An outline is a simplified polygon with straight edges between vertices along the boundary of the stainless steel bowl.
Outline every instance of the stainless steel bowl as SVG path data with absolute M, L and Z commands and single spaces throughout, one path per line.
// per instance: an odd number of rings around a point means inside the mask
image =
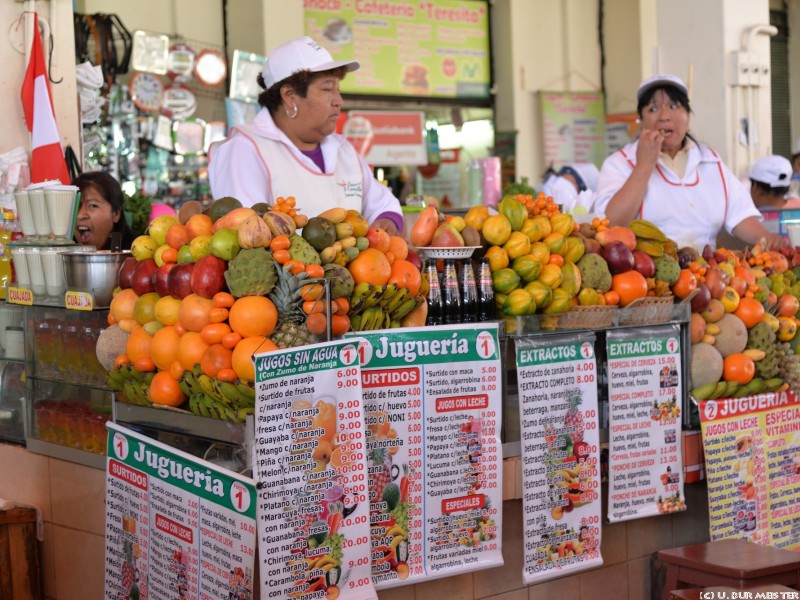
M 93 299 L 94 307 L 109 307 L 112 297 L 113 291 L 117 285 L 119 271 L 125 259 L 132 255 L 130 251 L 68 251 L 60 253 L 63 260 L 66 290 L 71 291 L 91 292 Z

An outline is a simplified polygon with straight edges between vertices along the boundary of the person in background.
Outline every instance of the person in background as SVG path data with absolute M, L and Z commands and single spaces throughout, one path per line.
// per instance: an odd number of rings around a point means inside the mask
M 601 169 L 595 203 L 594 212 L 605 213 L 612 225 L 625 225 L 638 218 L 649 220 L 659 227 L 680 246 L 692 246 L 701 250 L 705 245 L 715 246 L 717 235 L 722 228 L 750 246 L 764 239 L 773 247 L 785 245 L 788 241 L 777 233 L 768 231 L 762 223 L 763 217 L 754 204 L 745 186 L 721 160 L 715 151 L 694 139 L 689 133 L 691 109 L 686 84 L 675 75 L 657 75 L 642 82 L 637 91 L 637 110 L 642 126 L 639 139 L 607 157 Z
M 790 159 L 792 167 L 792 176 L 790 184 L 790 188 L 789 197 L 800 197 L 800 140 L 798 140 L 793 154 L 792 154 Z
M 564 212 L 572 211 L 579 206 L 585 207 L 587 211 L 591 209 L 599 176 L 599 171 L 593 163 L 573 163 L 563 167 L 557 171 L 551 169 L 546 173 L 541 189 L 546 195 L 552 197 L 556 203 L 561 205 Z
M 227 139 L 213 144 L 209 153 L 209 176 L 212 195 L 215 199 L 230 195 L 248 206 L 261 202 L 273 204 L 278 197 L 295 196 L 298 211 L 311 217 L 337 206 L 360 211 L 373 226 L 383 227 L 392 235 L 403 229 L 403 218 L 399 202 L 387 187 L 376 180 L 367 164 L 343 135 L 334 133 L 343 105 L 339 84 L 346 74 L 360 68 L 358 61 L 333 61 L 330 53 L 308 37 L 300 37 L 277 47 L 268 56 L 257 82 L 264 90 L 257 99 L 262 108 L 251 123 L 234 128 Z
M 792 167 L 790 161 L 784 157 L 777 155 L 770 155 L 759 160 L 754 164 L 749 174 L 751 185 L 750 191 L 754 204 L 760 209 L 770 208 L 775 209 L 795 209 L 800 208 L 800 198 L 789 196 L 790 185 L 792 176 Z
M 80 200 L 74 234 L 74 239 L 81 244 L 94 246 L 99 250 L 109 250 L 111 246 L 111 232 L 121 233 L 121 249 L 130 249 L 134 235 L 123 214 L 124 194 L 120 185 L 114 177 L 105 172 L 88 172 L 80 175 L 72 182 L 80 190 Z

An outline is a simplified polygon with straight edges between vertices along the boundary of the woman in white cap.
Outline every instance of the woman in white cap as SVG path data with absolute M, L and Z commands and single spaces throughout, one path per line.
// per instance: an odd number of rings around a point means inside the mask
M 562 206 L 563 211 L 572 211 L 579 206 L 583 206 L 588 210 L 592 207 L 594 192 L 597 186 L 599 171 L 593 163 L 573 163 L 563 167 L 557 171 L 550 169 L 543 182 L 541 191 L 553 198 L 556 203 Z
M 369 167 L 343 135 L 334 133 L 343 105 L 339 85 L 345 74 L 359 68 L 358 61 L 334 61 L 329 52 L 308 37 L 301 37 L 276 47 L 267 58 L 257 83 L 264 89 L 258 100 L 262 108 L 251 123 L 233 128 L 228 138 L 212 145 L 209 155 L 209 176 L 212 195 L 215 199 L 231 195 L 247 207 L 262 201 L 272 205 L 277 197 L 295 196 L 299 211 L 309 216 L 314 216 L 334 206 L 358 210 L 374 225 L 385 228 L 391 235 L 403 229 L 401 206 L 389 189 L 375 179 Z
M 789 193 L 792 176 L 792 166 L 790 161 L 783 156 L 771 155 L 759 159 L 753 166 L 748 176 L 751 182 L 751 196 L 756 206 L 760 209 L 768 208 L 775 209 L 795 209 L 800 208 L 800 198 L 792 197 Z
M 755 244 L 764 237 L 771 246 L 784 245 L 787 241 L 778 234 L 767 231 L 746 187 L 740 182 L 712 149 L 700 143 L 688 134 L 691 112 L 686 84 L 674 75 L 657 75 L 642 82 L 637 91 L 637 111 L 641 119 L 642 129 L 638 140 L 609 156 L 602 165 L 594 207 L 594 212 L 604 212 L 612 224 L 625 225 L 637 217 L 649 220 L 658 226 L 680 246 L 703 248 L 706 244 L 714 247 L 718 232 L 723 228 L 747 244 Z

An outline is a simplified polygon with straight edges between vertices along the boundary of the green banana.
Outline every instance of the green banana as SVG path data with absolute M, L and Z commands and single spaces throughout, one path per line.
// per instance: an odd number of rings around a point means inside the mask
M 193 395 L 190 387 L 185 377 L 180 377 L 182 378 L 177 381 L 182 391 L 185 395 L 190 397 Z
M 199 407 L 198 396 L 194 394 L 189 395 L 189 408 L 192 413 L 196 415 L 201 415 L 200 409 Z
M 243 382 L 240 381 L 235 384 L 239 392 L 254 401 L 256 396 L 255 389 Z
M 363 310 L 367 297 L 370 295 L 374 288 L 373 284 L 366 282 L 361 282 L 356 285 L 353 290 L 350 297 L 350 307 L 349 314 L 356 314 Z
M 409 289 L 404 287 L 398 289 L 389 302 L 383 304 L 383 306 L 388 313 L 393 313 L 405 300 L 409 295 Z
M 221 381 L 215 378 L 212 381 L 217 393 L 223 397 L 224 397 L 228 404 L 235 404 L 239 402 L 240 398 L 240 394 L 236 386 L 232 383 L 224 381 Z
M 421 303 L 421 298 L 418 296 L 414 296 L 405 299 L 395 310 L 390 313 L 394 320 L 400 321 L 407 315 L 418 307 Z
M 733 397 L 740 387 L 742 385 L 735 381 L 729 381 L 723 394 L 721 397 L 726 398 Z
M 715 388 L 709 398 L 714 399 L 720 398 L 724 393 L 727 388 L 727 381 L 720 381 L 716 383 Z
M 386 284 L 384 293 L 377 304 L 382 307 L 386 307 L 393 299 L 397 294 L 401 288 L 400 288 L 394 283 L 389 283 L 391 284 Z
M 394 319 L 392 319 L 390 324 L 390 328 L 398 328 L 402 327 L 402 323 L 401 322 Z
M 711 382 L 698 387 L 691 390 L 691 395 L 697 400 L 704 400 L 709 399 L 711 395 L 716 389 L 717 382 Z
M 383 329 L 387 329 L 391 327 L 391 319 L 392 321 L 390 314 L 384 310 L 383 313 L 383 322 L 382 327 Z
M 362 325 L 365 330 L 375 330 L 383 327 L 384 317 L 384 311 L 378 306 L 374 306 L 367 310 L 370 312 L 366 314 L 362 320 Z M 367 323 L 364 323 L 364 319 L 366 319 Z
M 247 416 L 254 414 L 255 410 L 254 407 L 244 407 L 246 408 L 241 408 L 236 411 L 237 418 L 241 421 L 245 421 Z
M 387 285 L 378 285 L 380 286 L 375 286 L 365 300 L 363 307 L 364 310 L 371 308 L 379 302 L 386 292 L 387 288 Z
M 361 328 L 362 314 L 360 313 L 350 315 L 351 327 L 353 331 L 358 331 L 362 330 Z
M 784 380 L 781 378 L 770 378 L 765 381 L 765 389 L 770 392 L 778 389 L 783 384 Z
M 197 399 L 198 406 L 201 416 L 209 418 L 213 418 L 212 409 L 213 405 L 210 398 L 201 392 L 201 393 L 194 395 Z

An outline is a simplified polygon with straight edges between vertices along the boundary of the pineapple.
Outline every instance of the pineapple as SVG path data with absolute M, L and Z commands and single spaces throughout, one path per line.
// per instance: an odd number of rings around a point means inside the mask
M 582 413 L 579 409 L 582 399 L 577 389 L 568 397 L 569 407 L 564 418 L 565 427 L 571 430 L 570 434 L 573 444 L 583 441 L 584 433 L 583 418 Z
M 368 470 L 369 482 L 369 503 L 381 501 L 384 488 L 391 482 L 392 461 L 391 455 L 386 448 L 375 448 L 369 454 L 370 465 Z
M 286 348 L 317 343 L 317 339 L 305 326 L 306 314 L 301 310 L 302 299 L 300 291 L 308 274 L 302 273 L 295 275 L 291 274 L 288 268 L 278 265 L 276 270 L 278 275 L 276 285 L 268 296 L 275 306 L 278 314 L 278 325 L 269 337 L 279 348 Z

